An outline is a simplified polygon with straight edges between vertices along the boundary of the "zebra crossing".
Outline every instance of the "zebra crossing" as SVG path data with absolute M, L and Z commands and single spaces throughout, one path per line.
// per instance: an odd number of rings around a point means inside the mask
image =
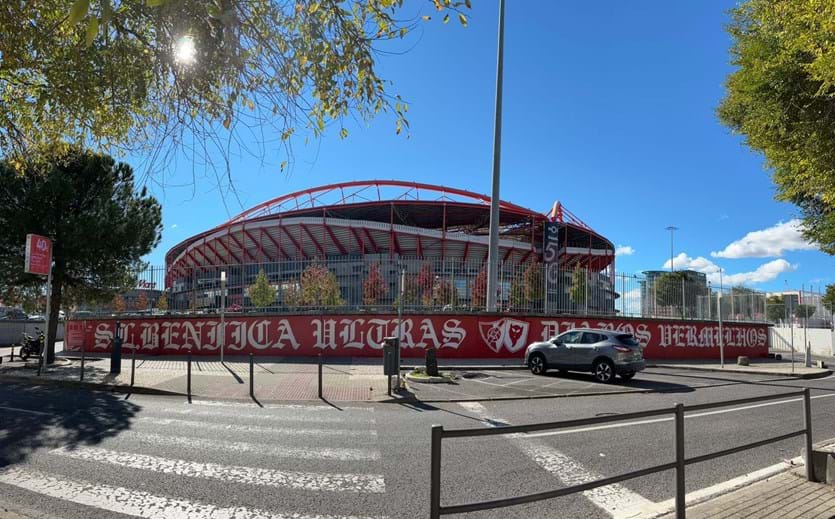
M 148 408 L 134 418 L 131 427 L 98 444 L 64 445 L 49 449 L 29 463 L 0 469 L 0 495 L 4 485 L 33 494 L 33 498 L 55 500 L 54 508 L 68 510 L 66 517 L 106 517 L 111 514 L 153 518 L 190 519 L 204 518 L 325 519 L 382 517 L 385 503 L 386 483 L 381 466 L 373 407 L 334 408 L 329 406 L 272 405 L 262 408 L 231 403 L 194 401 L 194 405 L 185 404 Z

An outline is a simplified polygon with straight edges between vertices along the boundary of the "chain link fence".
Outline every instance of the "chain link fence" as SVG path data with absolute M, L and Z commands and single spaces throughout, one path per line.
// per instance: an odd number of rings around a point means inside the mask
M 75 317 L 110 315 L 183 315 L 225 312 L 314 313 L 396 313 L 401 302 L 403 313 L 446 312 L 481 312 L 485 308 L 487 281 L 486 262 L 482 260 L 391 258 L 387 255 L 365 257 L 189 267 L 168 271 L 163 267 L 149 267 L 136 274 L 136 289 L 116 297 L 110 305 L 80 307 Z M 690 272 L 654 272 L 650 275 L 607 274 L 578 267 L 566 268 L 538 263 L 503 263 L 499 264 L 498 303 L 500 311 L 538 315 L 612 316 L 703 320 L 723 319 L 729 321 L 765 322 L 776 313 L 764 292 L 741 287 L 725 288 L 721 298 L 701 274 Z

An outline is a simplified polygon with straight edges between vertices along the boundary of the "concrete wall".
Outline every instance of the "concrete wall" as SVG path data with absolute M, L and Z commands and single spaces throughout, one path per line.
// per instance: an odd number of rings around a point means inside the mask
M 779 327 L 775 326 L 770 329 L 770 346 L 772 350 L 783 352 L 791 352 L 792 331 L 794 335 L 794 351 L 801 354 L 805 351 L 804 342 L 804 329 L 796 327 L 792 328 L 788 327 Z M 812 354 L 818 356 L 824 356 L 829 357 L 835 355 L 835 333 L 831 330 L 827 328 L 808 328 L 806 331 L 806 341 L 810 342 Z
M 22 335 L 24 332 L 34 337 L 36 334 L 35 327 L 46 332 L 46 326 L 44 321 L 30 320 L 23 321 L 19 320 L 0 320 L 0 346 L 8 346 L 14 344 L 20 344 L 22 340 Z M 57 332 L 56 340 L 62 341 L 64 338 L 64 322 L 59 322 Z

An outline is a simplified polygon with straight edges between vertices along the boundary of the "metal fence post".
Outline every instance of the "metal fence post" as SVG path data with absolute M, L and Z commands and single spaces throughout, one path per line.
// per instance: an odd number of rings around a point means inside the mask
M 190 349 L 187 358 L 187 395 L 190 402 L 191 400 L 191 373 L 192 355 Z
M 433 425 L 431 439 L 431 459 L 430 482 L 430 519 L 439 519 L 441 515 L 440 512 L 440 496 L 441 474 L 441 450 L 443 430 L 443 425 Z
M 131 369 L 131 377 L 130 386 L 132 387 L 134 386 L 135 376 L 135 361 L 136 347 L 135 344 L 132 350 Z
M 323 358 L 321 352 L 318 356 L 318 395 L 319 399 L 323 399 Z
M 80 374 L 80 381 L 84 381 L 85 361 L 85 357 L 84 346 L 82 345 L 81 355 Z
M 254 399 L 254 357 L 251 352 L 249 355 L 249 362 L 250 396 Z
M 675 501 L 676 519 L 685 519 L 686 514 L 685 510 L 686 506 L 685 499 L 685 448 L 684 425 L 684 405 L 678 402 L 675 406 L 675 439 L 676 461 L 676 492 Z
M 805 436 L 805 453 L 806 475 L 808 481 L 816 481 L 814 473 L 814 468 L 812 462 L 812 450 L 813 452 L 812 435 L 811 408 L 810 391 L 808 387 L 804 389 L 803 402 Z
M 14 345 L 12 345 L 11 349 L 10 358 L 10 362 L 13 362 L 14 360 Z

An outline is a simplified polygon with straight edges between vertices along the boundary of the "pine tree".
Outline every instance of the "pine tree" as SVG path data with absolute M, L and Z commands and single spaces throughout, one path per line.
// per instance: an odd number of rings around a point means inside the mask
M 586 291 L 587 277 L 586 270 L 577 265 L 572 273 L 570 289 L 569 290 L 569 297 L 572 303 L 577 307 L 584 305 L 586 301 Z
M 169 308 L 167 296 L 164 292 L 163 294 L 161 294 L 157 302 L 157 309 L 161 310 L 162 311 L 167 311 Z
M 263 269 L 261 269 L 257 276 L 254 284 L 249 287 L 249 297 L 253 304 L 254 305 L 259 308 L 265 308 L 273 305 L 276 300 L 276 289 L 270 285 L 269 281 Z

